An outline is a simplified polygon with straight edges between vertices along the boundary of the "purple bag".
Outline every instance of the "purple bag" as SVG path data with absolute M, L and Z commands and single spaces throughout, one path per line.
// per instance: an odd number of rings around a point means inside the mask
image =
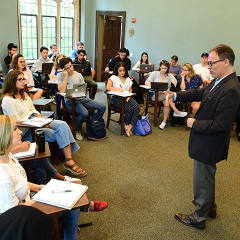
M 136 123 L 134 127 L 134 133 L 137 135 L 141 136 L 145 136 L 149 134 L 152 130 L 149 120 L 148 116 L 139 116 L 139 118 Z

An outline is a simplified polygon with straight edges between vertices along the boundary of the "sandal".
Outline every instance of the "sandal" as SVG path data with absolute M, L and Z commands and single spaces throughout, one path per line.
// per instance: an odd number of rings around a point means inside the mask
M 64 170 L 65 169 L 72 174 L 80 177 L 83 177 L 87 175 L 87 172 L 79 167 L 74 163 L 74 164 L 70 166 L 65 163 L 69 161 L 74 159 L 70 158 L 67 158 L 66 160 L 65 158 L 65 161 L 63 165 Z

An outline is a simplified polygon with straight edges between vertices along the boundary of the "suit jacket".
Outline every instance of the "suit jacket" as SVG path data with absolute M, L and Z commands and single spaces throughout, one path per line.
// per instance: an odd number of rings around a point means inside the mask
M 196 121 L 193 124 L 189 139 L 189 156 L 194 159 L 206 163 L 213 164 L 225 159 L 227 159 L 230 139 L 230 133 L 232 125 L 232 122 L 239 108 L 240 102 L 240 85 L 235 72 L 233 72 L 222 80 L 212 91 L 211 90 L 216 80 L 213 80 L 207 87 L 196 90 L 191 90 L 177 93 L 177 100 L 188 102 L 197 101 L 201 101 L 201 104 L 195 116 Z

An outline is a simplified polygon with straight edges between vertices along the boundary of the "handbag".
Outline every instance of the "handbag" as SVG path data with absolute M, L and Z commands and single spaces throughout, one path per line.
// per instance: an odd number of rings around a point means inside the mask
M 149 119 L 147 115 L 145 116 L 143 116 L 139 115 L 139 117 L 134 127 L 134 133 L 137 135 L 141 136 L 145 136 L 149 134 L 152 130 Z

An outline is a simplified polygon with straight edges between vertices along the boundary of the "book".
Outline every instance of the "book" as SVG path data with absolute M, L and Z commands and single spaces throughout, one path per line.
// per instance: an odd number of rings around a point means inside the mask
M 71 210 L 72 208 L 76 203 L 83 195 L 87 190 L 89 188 L 85 185 L 84 185 L 62 181 L 54 179 L 51 179 L 40 191 L 33 196 L 33 200 L 51 205 Z
M 25 158 L 35 156 L 36 144 L 35 142 L 34 142 L 30 144 L 30 147 L 28 151 L 20 152 L 13 154 L 13 157 L 17 159 Z
M 54 120 L 51 118 L 44 118 L 34 117 L 26 121 L 22 122 L 22 124 L 26 124 L 26 125 L 38 127 L 42 127 L 52 122 Z

